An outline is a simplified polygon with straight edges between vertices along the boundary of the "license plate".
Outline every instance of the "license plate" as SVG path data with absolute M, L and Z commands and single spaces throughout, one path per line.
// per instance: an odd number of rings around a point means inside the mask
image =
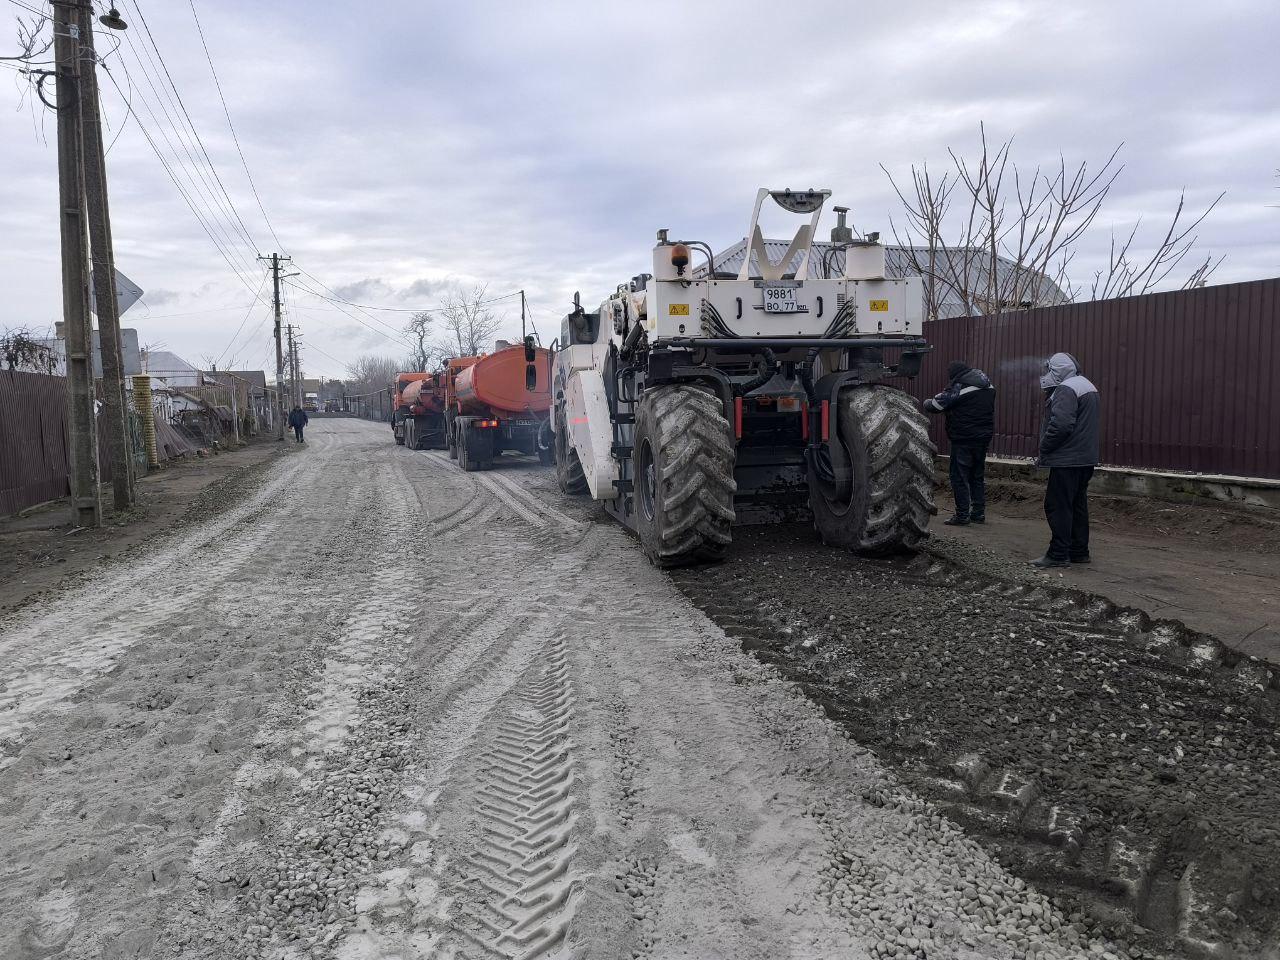
M 797 297 L 797 289 L 792 286 L 775 286 L 765 285 L 763 289 L 763 307 L 765 313 L 792 313 L 801 312 Z

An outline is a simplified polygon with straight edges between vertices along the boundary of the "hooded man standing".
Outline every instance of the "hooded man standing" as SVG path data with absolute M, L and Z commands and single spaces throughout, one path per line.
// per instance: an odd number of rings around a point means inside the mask
M 955 502 L 955 514 L 943 523 L 957 526 L 985 522 L 985 457 L 993 434 L 995 389 L 984 373 L 957 360 L 948 365 L 949 386 L 934 397 L 923 402 L 926 411 L 944 413 L 947 435 L 950 443 L 949 476 Z
M 1045 414 L 1042 426 L 1037 465 L 1050 468 L 1044 506 L 1051 533 L 1051 540 L 1047 553 L 1031 563 L 1039 568 L 1058 567 L 1090 562 L 1087 489 L 1094 470 L 1099 461 L 1100 438 L 1100 396 L 1096 387 L 1080 373 L 1077 361 L 1068 353 L 1055 353 L 1046 363 L 1040 383 L 1045 395 Z

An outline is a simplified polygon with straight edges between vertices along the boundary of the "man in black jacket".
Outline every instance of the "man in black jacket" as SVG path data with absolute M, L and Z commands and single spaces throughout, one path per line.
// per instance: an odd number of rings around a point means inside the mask
M 944 412 L 947 436 L 950 442 L 949 477 L 955 501 L 955 515 L 943 522 L 948 525 L 964 525 L 985 522 L 985 457 L 993 434 L 995 389 L 983 372 L 956 360 L 948 366 L 949 386 L 933 398 L 925 400 L 923 406 L 928 412 Z
M 1077 361 L 1067 353 L 1055 353 L 1045 364 L 1041 385 L 1046 398 L 1037 465 L 1050 468 L 1044 506 L 1051 533 L 1051 542 L 1045 555 L 1031 562 L 1035 567 L 1045 568 L 1090 562 L 1087 488 L 1099 459 L 1100 397 L 1097 388 L 1080 374 Z
M 288 425 L 294 430 L 296 442 L 300 443 L 304 442 L 303 435 L 303 431 L 309 420 L 307 414 L 299 407 L 295 406 L 288 416 Z

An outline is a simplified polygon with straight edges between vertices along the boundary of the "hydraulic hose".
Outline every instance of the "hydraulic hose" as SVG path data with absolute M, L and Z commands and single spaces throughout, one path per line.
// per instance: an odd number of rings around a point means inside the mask
M 734 383 L 734 396 L 743 396 L 768 382 L 777 373 L 778 363 L 772 350 L 768 347 L 760 346 L 751 351 L 761 356 L 764 362 L 762 370 L 749 380 L 741 384 Z

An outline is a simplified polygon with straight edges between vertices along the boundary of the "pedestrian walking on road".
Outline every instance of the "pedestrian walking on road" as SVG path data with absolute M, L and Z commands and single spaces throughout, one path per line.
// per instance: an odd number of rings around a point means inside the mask
M 1056 353 L 1046 362 L 1041 382 L 1046 404 L 1037 465 L 1050 468 L 1044 506 L 1051 534 L 1050 544 L 1045 554 L 1031 563 L 1038 568 L 1064 567 L 1074 563 L 1090 563 L 1087 487 L 1099 460 L 1100 412 L 1100 395 L 1094 384 L 1080 374 L 1078 362 L 1068 353 Z
M 294 430 L 296 442 L 300 443 L 304 442 L 303 437 L 304 428 L 309 421 L 306 412 L 299 407 L 295 406 L 288 416 L 288 425 Z
M 945 414 L 946 432 L 950 443 L 949 476 L 955 502 L 955 513 L 944 524 L 960 526 L 972 523 L 985 524 L 985 461 L 988 447 L 993 434 L 995 389 L 986 374 L 960 361 L 954 361 L 948 367 L 949 387 L 923 403 L 924 409 Z

